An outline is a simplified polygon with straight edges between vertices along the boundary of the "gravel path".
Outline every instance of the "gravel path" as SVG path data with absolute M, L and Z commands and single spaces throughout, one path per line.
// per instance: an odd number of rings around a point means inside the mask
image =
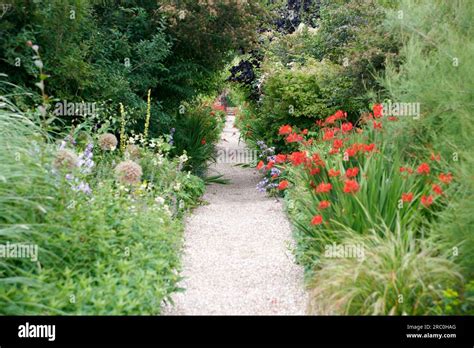
M 185 235 L 183 280 L 180 285 L 186 292 L 173 294 L 174 306 L 166 305 L 163 311 L 165 315 L 298 315 L 305 314 L 307 296 L 303 288 L 303 270 L 295 264 L 291 251 L 292 241 L 290 225 L 282 209 L 281 203 L 258 192 L 255 187 L 260 178 L 255 169 L 238 167 L 231 163 L 218 163 L 211 167 L 232 181 L 227 185 L 214 184 L 208 187 L 204 198 L 210 204 L 198 207 L 186 221 Z M 238 130 L 233 126 L 234 116 L 229 113 L 219 148 L 244 150 L 244 145 L 240 143 Z

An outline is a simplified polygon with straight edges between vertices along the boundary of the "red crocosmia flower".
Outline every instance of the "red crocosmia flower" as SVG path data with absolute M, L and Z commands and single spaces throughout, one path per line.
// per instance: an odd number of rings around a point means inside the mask
M 257 164 L 256 169 L 258 170 L 262 169 L 264 165 L 264 163 L 265 162 L 261 161 Z
M 371 152 L 375 150 L 375 144 L 373 143 L 369 144 L 365 145 L 364 143 L 364 151 L 367 152 Z
M 303 138 L 301 135 L 300 135 L 296 133 L 291 133 L 291 134 L 287 136 L 285 140 L 289 143 L 298 142 L 304 139 Z
M 346 153 L 348 157 L 354 157 L 356 155 L 357 151 L 353 148 L 347 148 L 345 152 L 345 155 Z
M 320 120 L 316 120 L 316 124 L 320 127 L 323 127 L 324 125 L 324 121 L 319 119 Z
M 341 125 L 341 129 L 343 133 L 345 133 L 350 132 L 353 128 L 353 126 L 351 122 L 346 122 Z
M 402 193 L 402 201 L 405 202 L 411 202 L 413 199 L 413 193 L 409 192 L 411 193 Z
M 201 141 L 201 144 L 204 145 L 206 144 L 206 140 L 204 137 Z
M 283 163 L 287 160 L 286 159 L 287 156 L 283 154 L 277 154 L 275 158 L 276 163 Z
M 433 197 L 431 195 L 427 196 L 423 195 L 421 198 L 421 202 L 423 206 L 428 207 L 433 203 Z
M 306 135 L 308 134 L 308 129 L 304 129 L 301 133 L 301 134 Z
M 343 110 L 338 110 L 334 115 L 336 119 L 341 119 L 346 117 L 347 115 L 348 114 L 342 111 Z
M 439 175 L 439 180 L 445 184 L 449 184 L 452 180 L 452 174 L 450 173 L 445 173 L 447 174 L 442 173 L 440 174 Z
M 289 125 L 284 125 L 279 128 L 279 135 L 287 135 L 291 133 L 292 133 L 292 127 Z
M 358 172 L 359 172 L 359 168 L 357 167 L 353 167 L 355 168 L 348 168 L 346 171 L 346 176 L 349 178 L 357 176 Z
M 318 225 L 322 224 L 323 220 L 323 219 L 321 215 L 317 215 L 312 218 L 311 223 L 313 225 Z
M 335 134 L 334 130 L 328 129 L 330 130 L 326 130 L 323 136 L 323 140 L 325 141 L 330 140 L 334 138 L 334 134 Z
M 328 173 L 329 177 L 338 177 L 340 174 L 340 170 L 329 169 Z
M 336 120 L 337 120 L 335 115 L 330 115 L 332 116 L 327 117 L 325 121 L 325 124 L 334 124 Z
M 324 167 L 325 166 L 324 161 L 323 161 L 318 153 L 314 153 L 312 156 L 312 159 L 315 165 Z
M 339 148 L 343 147 L 343 140 L 339 139 L 335 139 L 333 142 L 333 148 L 336 149 L 341 149 Z
M 302 151 L 304 152 L 293 152 L 290 156 L 289 154 L 289 159 L 294 166 L 297 166 L 305 162 L 306 158 L 306 152 Z
M 441 195 L 443 194 L 443 190 L 442 189 L 439 185 L 435 184 L 433 184 L 432 187 L 432 189 L 436 194 Z
M 275 162 L 273 161 L 269 161 L 266 167 L 266 170 L 269 170 L 274 166 Z
M 400 173 L 406 172 L 410 174 L 412 174 L 413 173 L 413 169 L 412 169 L 408 167 L 400 167 Z
M 332 188 L 332 184 L 330 183 L 323 183 L 325 182 L 321 183 L 316 187 L 316 192 L 319 193 L 326 193 L 330 192 Z
M 317 186 L 315 184 L 311 179 L 310 184 L 310 186 L 314 189 L 316 189 Z
M 435 161 L 440 161 L 440 154 L 431 153 L 430 160 Z
M 319 174 L 321 170 L 319 169 L 321 168 L 315 167 L 317 168 L 312 168 L 310 171 L 310 175 L 314 175 Z
M 319 208 L 320 210 L 328 208 L 330 206 L 330 202 L 326 200 L 323 200 L 322 202 L 321 200 L 318 206 L 318 210 Z
M 424 162 L 420 164 L 420 165 L 416 170 L 418 174 L 424 174 L 426 175 L 430 173 L 430 168 L 428 164 Z
M 383 116 L 383 105 L 381 104 L 374 104 L 373 107 L 373 113 L 374 117 L 379 118 Z
M 279 183 L 278 188 L 278 190 L 284 190 L 288 187 L 289 183 L 287 180 L 283 180 Z
M 354 193 L 358 191 L 359 189 L 359 184 L 354 180 L 346 180 L 345 183 L 343 190 L 346 193 Z
M 382 122 L 379 122 L 373 121 L 373 125 L 374 129 L 382 129 Z
M 330 155 L 333 155 L 339 153 L 339 149 L 337 148 L 331 148 L 329 152 Z
M 387 119 L 390 121 L 398 121 L 398 117 L 394 116 L 389 116 Z

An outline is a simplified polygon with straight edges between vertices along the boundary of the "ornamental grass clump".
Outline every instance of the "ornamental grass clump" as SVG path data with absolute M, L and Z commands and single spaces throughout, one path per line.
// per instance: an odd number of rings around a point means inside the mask
M 123 184 L 128 185 L 133 185 L 139 183 L 141 179 L 142 174 L 143 174 L 141 166 L 135 162 L 131 160 L 127 160 L 118 164 L 115 169 L 115 174 L 118 181 Z

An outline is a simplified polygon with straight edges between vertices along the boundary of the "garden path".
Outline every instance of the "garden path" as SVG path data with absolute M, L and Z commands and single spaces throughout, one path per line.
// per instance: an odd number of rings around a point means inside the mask
M 291 228 L 282 208 L 282 203 L 267 197 L 255 189 L 260 177 L 256 170 L 219 161 L 210 168 L 222 174 L 231 181 L 228 185 L 215 184 L 209 185 L 203 199 L 210 203 L 199 207 L 186 219 L 183 274 L 184 278 L 179 285 L 186 291 L 173 294 L 174 307 L 168 303 L 162 311 L 167 315 L 298 315 L 305 314 L 306 304 L 306 294 L 303 288 L 303 270 L 295 264 L 291 250 L 292 246 Z M 218 147 L 227 150 L 232 149 L 245 150 L 245 145 L 239 141 L 239 131 L 234 126 L 235 117 L 231 108 L 228 113 L 222 137 Z

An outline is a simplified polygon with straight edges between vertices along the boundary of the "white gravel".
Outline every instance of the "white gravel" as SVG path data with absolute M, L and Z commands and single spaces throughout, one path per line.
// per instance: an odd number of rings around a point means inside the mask
M 215 170 L 232 181 L 227 185 L 214 184 L 208 187 L 204 198 L 210 204 L 198 207 L 186 220 L 185 236 L 183 280 L 180 284 L 186 292 L 173 294 L 174 306 L 167 304 L 163 310 L 164 315 L 301 315 L 305 313 L 307 298 L 303 282 L 303 270 L 295 264 L 291 249 L 293 244 L 290 225 L 282 209 L 281 203 L 258 192 L 255 187 L 260 178 L 255 169 L 243 168 L 230 163 L 219 163 L 212 166 L 211 170 Z M 244 144 L 239 143 L 239 132 L 233 125 L 235 117 L 229 114 L 219 147 L 244 149 Z

